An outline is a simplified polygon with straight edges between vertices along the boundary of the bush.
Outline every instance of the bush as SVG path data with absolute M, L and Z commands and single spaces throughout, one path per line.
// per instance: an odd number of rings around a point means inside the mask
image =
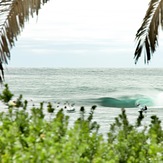
M 29 112 L 27 100 L 23 101 L 22 95 L 18 98 L 16 102 L 18 105 L 12 107 L 7 105 L 5 98 L 11 97 L 12 94 L 9 90 L 7 84 L 4 90 L 0 96 L 7 108 L 7 112 L 0 112 L 0 162 L 7 163 L 19 162 L 48 163 L 71 163 L 69 162 L 78 163 L 144 163 L 163 162 L 163 131 L 161 127 L 161 121 L 156 116 L 152 116 L 150 125 L 146 127 L 141 125 L 141 121 L 138 116 L 137 122 L 133 125 L 131 125 L 127 118 L 125 110 L 123 108 L 120 115 L 115 118 L 115 122 L 111 124 L 107 139 L 104 138 L 103 134 L 99 133 L 99 125 L 93 120 L 93 116 L 96 105 L 92 106 L 88 117 L 85 116 L 85 110 L 82 106 L 80 112 L 80 117 L 74 122 L 73 126 L 69 127 L 69 116 L 65 115 L 62 108 L 57 113 L 50 102 L 45 108 L 43 103 L 38 107 L 33 106 Z M 45 120 L 45 110 L 47 110 L 46 114 L 49 114 L 49 119 Z M 142 130 L 139 129 L 140 125 Z

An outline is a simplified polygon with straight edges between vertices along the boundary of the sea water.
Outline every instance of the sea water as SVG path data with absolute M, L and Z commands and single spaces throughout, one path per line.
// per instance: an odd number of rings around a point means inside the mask
M 21 93 L 23 96 L 23 98 L 36 104 L 43 102 L 45 103 L 50 102 L 54 105 L 60 105 L 57 107 L 63 107 L 65 102 L 69 102 L 70 104 L 74 103 L 76 108 L 76 113 L 69 113 L 71 123 L 79 117 L 79 111 L 81 106 L 84 106 L 88 114 L 92 105 L 97 105 L 94 116 L 94 120 L 95 120 L 100 124 L 102 132 L 108 130 L 109 124 L 113 122 L 116 116 L 121 113 L 121 108 L 125 108 L 128 116 L 129 120 L 134 123 L 139 114 L 138 111 L 137 104 L 144 106 L 145 104 L 148 108 L 148 111 L 145 116 L 143 124 L 148 124 L 150 120 L 150 115 L 157 115 L 163 121 L 163 69 L 158 69 L 144 68 L 146 69 L 136 68 L 127 69 L 121 68 L 81 68 L 77 69 L 73 68 L 58 68 L 60 69 L 52 68 L 6 68 L 5 71 L 5 81 L 9 86 L 10 90 L 15 94 L 14 98 L 17 98 Z

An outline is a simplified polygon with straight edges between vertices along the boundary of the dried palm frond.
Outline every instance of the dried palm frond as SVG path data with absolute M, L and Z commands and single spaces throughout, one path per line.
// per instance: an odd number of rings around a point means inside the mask
M 31 15 L 32 17 L 35 12 L 38 16 L 38 12 L 42 5 L 48 1 L 49 0 L 0 0 L 0 68 L 1 72 L 0 79 L 1 82 L 4 76 L 3 72 L 3 68 L 2 64 L 4 63 L 6 64 L 8 63 L 8 59 L 10 59 L 10 50 L 14 45 L 14 41 L 17 40 L 17 37 L 20 33 L 24 26 L 24 23 L 28 20 L 30 15 Z
M 155 51 L 157 46 L 158 46 L 158 33 L 160 24 L 163 29 L 163 0 L 151 0 L 149 4 L 149 6 L 145 16 L 143 20 L 143 22 L 141 26 L 138 30 L 136 35 L 137 45 L 134 56 L 135 58 L 135 62 L 136 64 L 143 51 L 145 52 L 145 55 L 144 62 L 147 63 L 151 60 L 152 55 Z

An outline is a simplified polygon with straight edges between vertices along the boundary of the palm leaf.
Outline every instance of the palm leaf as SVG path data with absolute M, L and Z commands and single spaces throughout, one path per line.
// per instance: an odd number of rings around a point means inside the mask
M 136 64 L 141 55 L 144 50 L 145 54 L 145 63 L 150 61 L 152 56 L 155 51 L 157 46 L 158 46 L 158 33 L 159 27 L 160 25 L 163 29 L 163 0 L 151 0 L 149 4 L 149 6 L 145 16 L 143 20 L 143 22 L 141 26 L 138 30 L 136 36 L 137 45 L 136 48 L 134 56 L 135 60 L 135 62 Z
M 35 12 L 38 16 L 39 9 L 42 7 L 40 6 L 44 4 L 49 0 L 0 0 L 0 68 L 1 72 L 0 77 L 0 82 L 4 78 L 3 69 L 2 63 L 6 64 L 8 63 L 8 59 L 10 59 L 10 49 L 14 46 L 14 42 L 17 40 L 17 36 L 19 35 L 21 31 L 24 27 L 24 23 L 28 20 L 30 15 L 31 15 L 32 17 Z

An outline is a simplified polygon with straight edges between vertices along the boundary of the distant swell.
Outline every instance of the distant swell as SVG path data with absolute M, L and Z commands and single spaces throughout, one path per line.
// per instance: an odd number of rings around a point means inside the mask
M 154 104 L 152 99 L 145 97 L 123 97 L 119 98 L 105 97 L 101 97 L 103 98 L 99 98 L 96 102 L 100 105 L 106 107 L 110 107 L 125 108 L 132 108 L 136 107 L 137 104 L 145 105 L 149 106 L 153 106 Z

